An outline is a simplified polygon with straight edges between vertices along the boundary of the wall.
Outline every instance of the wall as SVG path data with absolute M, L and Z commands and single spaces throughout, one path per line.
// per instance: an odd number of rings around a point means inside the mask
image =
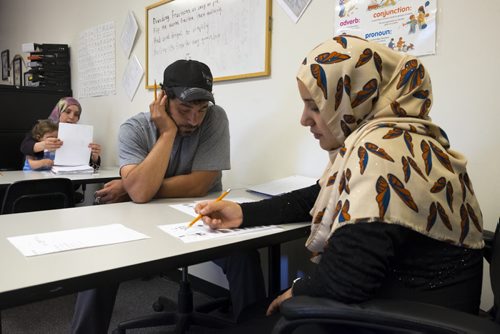
M 298 24 L 294 24 L 284 13 L 277 3 L 273 1 L 273 17 L 271 77 L 216 83 L 214 89 L 217 102 L 226 109 L 229 116 L 232 146 L 232 170 L 224 174 L 224 184 L 233 187 L 244 186 L 294 174 L 316 177 L 320 175 L 327 159 L 307 130 L 299 125 L 301 102 L 296 91 L 295 74 L 299 63 L 311 48 L 333 34 L 334 0 L 314 0 Z M 469 157 L 469 172 L 482 207 L 486 228 L 492 228 L 500 215 L 499 207 L 496 201 L 500 198 L 499 148 L 500 140 L 497 128 L 500 123 L 500 95 L 496 89 L 500 71 L 498 59 L 499 48 L 496 23 L 500 13 L 500 1 L 480 1 L 471 6 L 470 0 L 439 0 L 437 54 L 424 57 L 423 61 L 432 76 L 435 102 L 430 116 L 447 131 L 454 148 Z M 0 0 L 0 50 L 10 49 L 11 58 L 21 50 L 21 44 L 26 42 L 65 43 L 71 45 L 73 89 L 76 96 L 78 90 L 77 51 L 79 34 L 84 30 L 109 21 L 114 21 L 118 41 L 127 12 L 133 11 L 141 30 L 133 50 L 145 68 L 145 7 L 155 1 L 119 0 L 100 1 L 96 0 L 76 1 L 38 0 Z M 138 112 L 147 110 L 153 94 L 144 88 L 144 78 L 133 101 L 129 101 L 120 85 L 122 76 L 127 60 L 117 43 L 116 50 L 116 95 L 104 97 L 82 99 L 83 111 L 81 122 L 94 125 L 95 140 L 103 145 L 103 160 L 105 165 L 117 165 L 116 138 L 119 125 L 127 118 Z

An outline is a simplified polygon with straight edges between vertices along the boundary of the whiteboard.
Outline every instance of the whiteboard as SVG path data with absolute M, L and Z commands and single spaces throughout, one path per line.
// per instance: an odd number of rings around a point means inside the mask
M 270 75 L 270 40 L 271 0 L 165 0 L 146 7 L 146 88 L 153 88 L 155 80 L 158 84 L 163 81 L 163 71 L 170 64 L 179 59 L 193 59 L 203 62 L 209 66 L 216 81 L 228 80 Z

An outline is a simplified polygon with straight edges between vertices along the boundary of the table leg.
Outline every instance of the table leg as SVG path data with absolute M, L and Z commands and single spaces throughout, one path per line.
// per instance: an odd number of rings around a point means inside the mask
M 268 246 L 268 281 L 269 287 L 268 292 L 268 296 L 272 296 L 280 291 L 280 282 L 281 278 L 280 275 L 281 271 L 280 254 L 280 244 L 275 245 Z

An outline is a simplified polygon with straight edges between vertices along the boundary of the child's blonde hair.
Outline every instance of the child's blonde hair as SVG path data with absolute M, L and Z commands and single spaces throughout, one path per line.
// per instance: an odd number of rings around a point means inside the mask
M 58 124 L 55 123 L 48 119 L 43 119 L 45 120 L 38 120 L 38 121 L 33 128 L 31 132 L 34 139 L 39 140 L 47 133 L 57 131 L 58 129 Z

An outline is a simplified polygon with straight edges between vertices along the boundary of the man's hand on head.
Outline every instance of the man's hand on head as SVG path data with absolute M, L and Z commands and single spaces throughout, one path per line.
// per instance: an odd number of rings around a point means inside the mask
M 162 89 L 159 94 L 157 99 L 150 104 L 150 109 L 151 117 L 160 134 L 170 132 L 175 136 L 177 132 L 177 126 L 174 121 L 167 112 L 165 112 L 168 101 L 168 97 Z

